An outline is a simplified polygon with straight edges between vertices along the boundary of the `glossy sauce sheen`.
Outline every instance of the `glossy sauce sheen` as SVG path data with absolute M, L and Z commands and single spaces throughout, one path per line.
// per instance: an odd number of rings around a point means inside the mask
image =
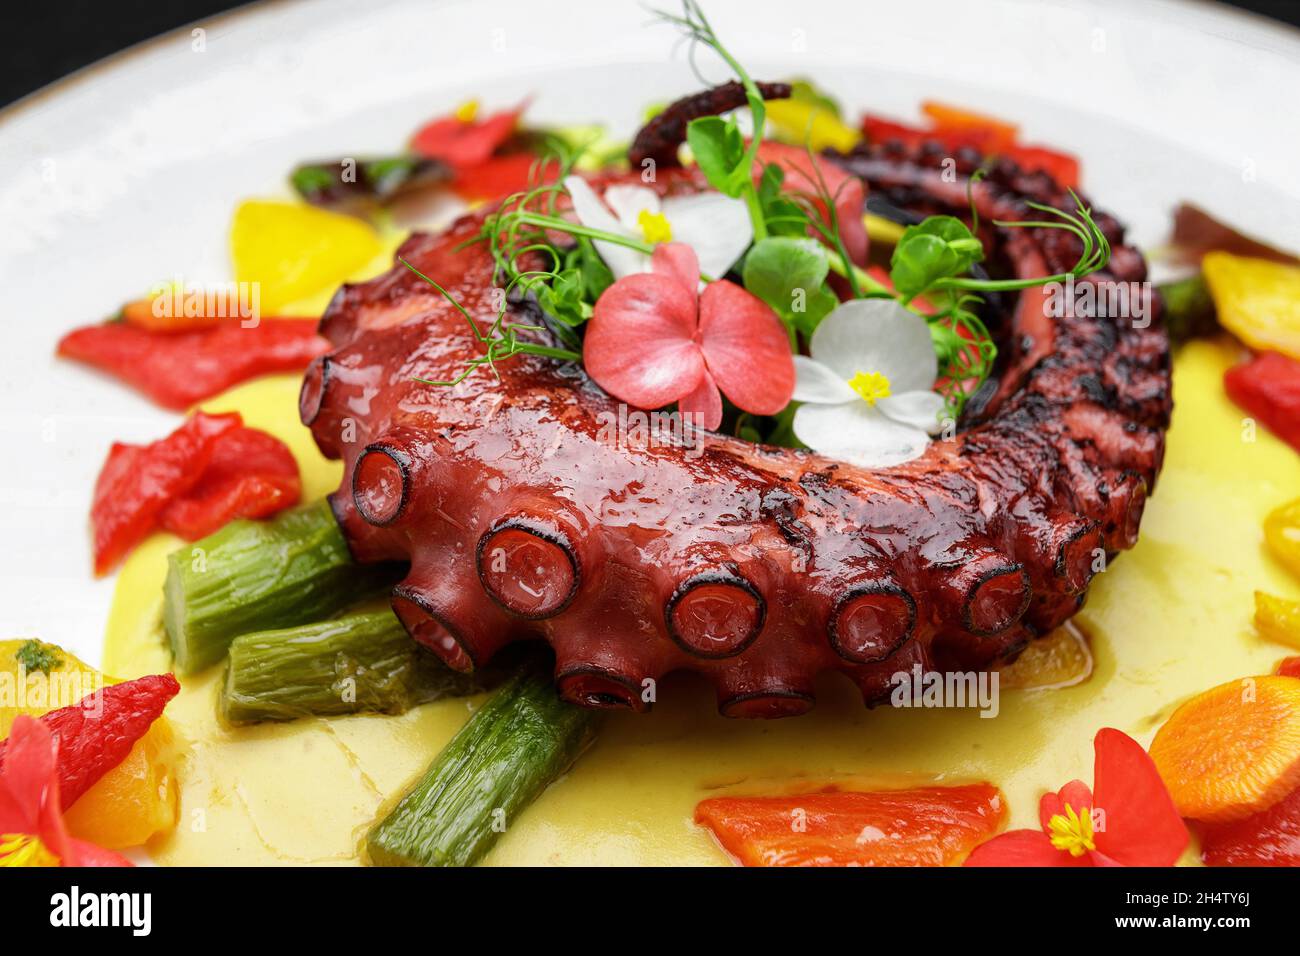
M 1129 549 L 1162 460 L 1170 405 L 1168 344 L 1158 318 L 1144 329 L 1114 318 L 1045 318 L 1043 295 L 1027 292 L 1009 318 L 1011 341 L 1035 339 L 1032 348 L 1012 348 L 1000 397 L 953 440 L 934 442 L 922 459 L 872 472 L 818 456 L 706 434 L 693 449 L 660 430 L 643 444 L 629 444 L 614 426 L 624 410 L 573 365 L 522 355 L 451 388 L 421 382 L 452 380 L 479 351 L 464 314 L 400 264 L 379 279 L 339 290 L 321 324 L 336 350 L 309 370 L 301 412 L 324 453 L 344 460 L 344 479 L 331 501 L 358 560 L 410 559 L 411 574 L 396 590 L 396 610 L 410 631 L 459 669 L 481 666 L 510 641 L 542 637 L 554 647 L 560 692 L 575 703 L 647 709 L 655 684 L 672 671 L 693 670 L 709 676 L 724 715 L 751 717 L 794 716 L 813 707 L 817 674 L 832 669 L 849 675 L 870 705 L 887 698 L 892 674 L 915 667 L 978 671 L 1015 656 L 1034 637 L 1067 620 L 1082 602 L 1093 564 L 1077 558 Z M 492 320 L 492 261 L 476 237 L 482 218 L 468 215 L 440 236 L 413 235 L 399 253 L 447 290 L 483 328 Z M 569 555 L 572 569 L 552 560 L 553 584 L 537 581 L 538 565 L 505 568 L 536 591 L 569 591 L 562 599 L 512 595 L 484 574 L 486 542 L 504 526 L 523 528 Z M 1002 230 L 991 245 L 1016 275 L 1045 275 L 1061 244 L 1032 230 Z M 984 218 L 1016 218 L 1026 210 L 1016 186 L 988 182 L 974 191 Z M 1108 218 L 1116 251 L 1111 269 L 1090 281 L 1143 279 L 1146 266 Z M 966 195 L 917 171 L 932 204 Z M 661 175 L 660 190 L 685 193 L 699 188 L 689 172 Z M 865 594 L 896 596 L 870 615 L 854 614 L 853 602 Z M 519 303 L 508 309 L 507 321 L 540 324 L 540 312 Z M 853 617 L 853 639 L 838 639 L 843 615 Z M 908 163 L 890 159 L 887 170 L 909 170 Z M 371 468 L 377 454 L 394 464 Z
M 718 716 L 708 684 L 688 674 L 664 680 L 651 715 L 613 714 L 593 747 L 568 774 L 514 821 L 486 861 L 491 864 L 727 864 L 728 858 L 691 819 L 697 802 L 711 796 L 783 794 L 834 785 L 860 789 L 989 781 L 1006 794 L 1009 827 L 1038 827 L 1038 797 L 1072 779 L 1092 780 L 1092 738 L 1101 726 L 1117 727 L 1146 744 L 1180 701 L 1234 677 L 1267 673 L 1291 650 L 1259 639 L 1251 624 L 1254 589 L 1300 600 L 1300 587 L 1261 547 L 1262 518 L 1300 488 L 1300 456 L 1261 429 L 1255 441 L 1243 441 L 1242 414 L 1222 396 L 1222 374 L 1241 354 L 1234 344 L 1192 343 L 1177 356 L 1175 382 L 1177 404 L 1159 490 L 1149 503 L 1139 544 L 1097 577 L 1077 621 L 1091 639 L 1096 668 L 1090 680 L 1060 689 L 1002 690 L 997 717 L 983 720 L 975 710 L 864 709 L 854 686 L 830 674 L 817 683 L 818 707 L 794 721 L 735 721 Z M 355 716 L 228 730 L 217 723 L 215 692 L 223 674 L 220 667 L 187 681 L 167 712 L 182 745 L 180 827 L 148 848 L 164 864 L 355 863 L 358 842 L 368 825 L 406 790 L 467 718 L 476 699 L 439 701 L 398 717 Z M 158 534 L 131 556 L 120 573 L 106 640 L 104 669 L 124 678 L 162 671 L 170 665 L 159 621 L 166 554 L 184 542 Z M 308 500 L 338 485 L 341 465 L 323 459 L 294 416 L 298 382 L 287 375 L 252 383 L 208 404 L 209 411 L 239 410 L 247 422 L 286 441 L 299 459 Z

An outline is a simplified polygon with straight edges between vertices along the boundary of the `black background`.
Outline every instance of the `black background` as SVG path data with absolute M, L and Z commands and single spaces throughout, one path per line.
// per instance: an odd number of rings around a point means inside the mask
M 164 32 L 242 5 L 228 0 L 10 0 L 0 22 L 0 105 L 6 104 L 88 64 Z M 1234 0 L 1233 5 L 1258 12 L 1300 26 L 1300 0 Z M 364 3 L 358 0 L 358 9 L 364 9 Z

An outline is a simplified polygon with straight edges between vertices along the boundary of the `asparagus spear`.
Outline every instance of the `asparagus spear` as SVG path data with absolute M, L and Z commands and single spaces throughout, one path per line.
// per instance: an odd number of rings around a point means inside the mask
M 533 666 L 510 678 L 448 744 L 414 788 L 371 831 L 366 842 L 371 863 L 384 866 L 469 866 L 485 855 L 516 815 L 567 769 L 594 739 L 599 713 L 560 701 L 548 672 Z
M 295 719 L 301 716 L 346 714 L 360 712 L 400 713 L 416 705 L 445 696 L 466 695 L 483 689 L 479 680 L 452 671 L 433 655 L 414 642 L 391 610 L 387 609 L 351 614 L 327 621 L 285 629 L 254 632 L 237 637 L 229 647 L 229 664 L 221 697 L 222 716 L 234 723 Z
M 221 660 L 233 639 L 240 634 L 320 620 L 344 606 L 373 595 L 395 579 L 392 568 L 384 566 L 359 566 L 354 563 L 327 502 L 285 513 L 267 522 L 239 520 L 169 556 L 164 595 L 164 623 L 179 672 L 192 673 Z

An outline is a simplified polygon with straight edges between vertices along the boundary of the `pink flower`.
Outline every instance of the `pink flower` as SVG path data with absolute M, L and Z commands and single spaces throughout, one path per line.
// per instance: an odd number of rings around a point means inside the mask
M 734 283 L 723 280 L 711 282 L 699 293 L 699 264 L 694 250 L 682 243 L 665 243 L 654 250 L 651 272 L 624 276 L 608 288 L 597 301 L 585 335 L 583 358 L 588 374 L 612 396 L 640 408 L 655 409 L 676 401 L 683 415 L 690 415 L 695 425 L 716 430 L 722 419 L 721 393 L 740 409 L 758 415 L 775 415 L 790 402 L 796 380 L 788 333 L 768 305 Z
M 831 219 L 825 203 L 818 197 L 824 190 L 832 199 L 840 237 L 850 258 L 860 266 L 867 262 L 868 238 L 863 218 L 866 188 L 863 180 L 846 172 L 832 162 L 815 159 L 804 148 L 764 140 L 759 147 L 754 178 L 761 176 L 762 166 L 775 163 L 786 174 L 783 183 L 785 189 L 809 198 L 820 211 L 823 220 L 829 227 Z
M 1188 832 L 1151 758 L 1137 742 L 1117 729 L 1103 728 L 1095 737 L 1094 792 L 1081 781 L 1071 781 L 1058 792 L 1045 794 L 1040 801 L 1040 830 L 1023 829 L 1006 832 L 977 847 L 963 865 L 974 866 L 1170 866 L 1177 860 L 1188 843 Z
M 0 866 L 131 866 L 130 862 L 116 853 L 69 836 L 62 817 L 57 769 L 57 744 L 45 723 L 21 714 L 15 719 L 0 770 Z

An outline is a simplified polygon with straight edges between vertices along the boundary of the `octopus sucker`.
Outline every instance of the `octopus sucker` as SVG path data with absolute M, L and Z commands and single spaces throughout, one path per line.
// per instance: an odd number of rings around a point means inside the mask
M 723 434 L 700 433 L 691 444 L 665 433 L 623 448 L 602 426 L 625 411 L 577 366 L 534 355 L 518 355 L 451 388 L 426 383 L 451 379 L 482 351 L 460 313 L 399 264 L 382 277 L 340 290 L 322 318 L 321 331 L 336 348 L 307 371 L 300 412 L 324 454 L 344 460 L 344 483 L 330 501 L 357 561 L 410 560 L 410 574 L 393 592 L 393 609 L 412 635 L 460 671 L 481 667 L 512 641 L 541 639 L 553 646 L 558 693 L 581 706 L 648 710 L 655 682 L 672 671 L 693 670 L 712 681 L 724 716 L 768 718 L 801 715 L 814 705 L 814 681 L 825 670 L 844 673 L 871 707 L 890 698 L 893 675 L 915 668 L 970 671 L 996 666 L 1077 611 L 1103 562 L 1135 544 L 1145 503 L 1160 470 L 1170 413 L 1169 346 L 1155 296 L 1146 323 L 1093 315 L 1073 301 L 1053 309 L 1044 289 L 991 296 L 985 318 L 1001 350 L 995 380 L 968 404 L 954 436 L 933 442 L 919 459 L 873 471 L 804 451 L 755 445 Z M 1075 238 L 1058 230 L 997 226 L 992 221 L 1035 218 L 1030 202 L 1069 208 L 1070 196 L 1047 175 L 1025 173 L 1004 159 L 970 182 L 983 157 L 961 155 L 956 179 L 941 174 L 942 151 L 885 142 L 825 157 L 865 181 L 870 195 L 905 213 L 967 215 L 974 200 L 990 269 L 1008 277 L 1040 277 L 1071 266 L 1080 252 Z M 398 255 L 444 287 L 476 319 L 492 317 L 493 259 L 478 236 L 486 210 L 462 216 L 440 235 L 415 234 Z M 689 118 L 740 105 L 744 92 L 728 86 L 671 107 L 635 141 L 630 176 L 601 175 L 600 183 L 641 182 L 639 161 L 654 160 L 660 194 L 686 194 L 704 187 L 699 171 L 679 168 L 675 154 Z M 1110 262 L 1072 291 L 1144 279 L 1147 267 L 1113 216 L 1095 215 L 1113 246 Z M 534 302 L 510 301 L 507 321 L 546 326 Z M 545 345 L 559 340 L 545 328 L 526 333 Z M 775 84 L 764 95 L 789 95 Z

